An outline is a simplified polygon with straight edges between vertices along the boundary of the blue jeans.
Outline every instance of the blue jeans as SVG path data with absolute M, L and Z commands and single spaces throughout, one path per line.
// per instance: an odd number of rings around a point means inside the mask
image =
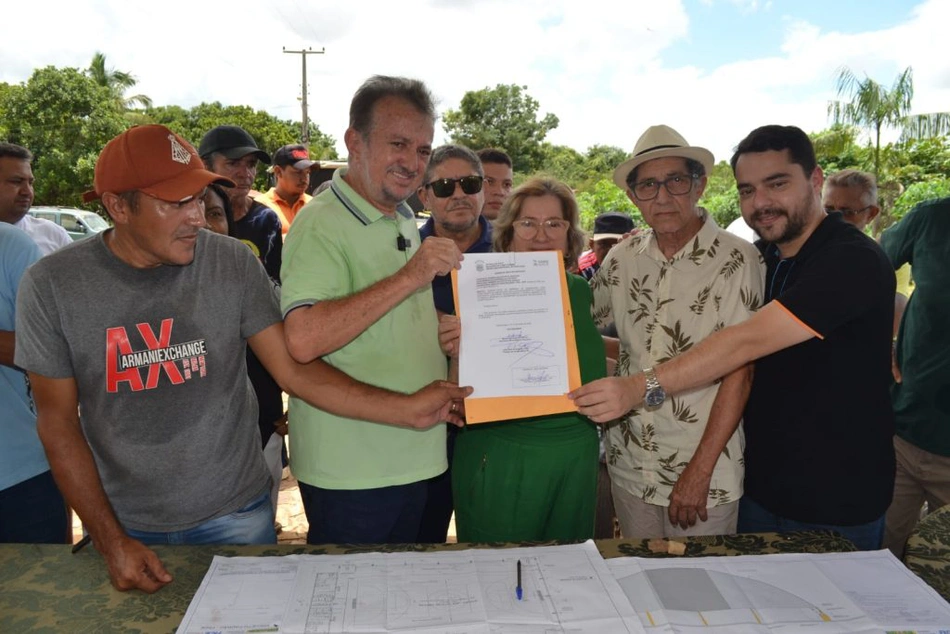
M 277 539 L 274 527 L 269 491 L 254 499 L 245 506 L 230 514 L 213 519 L 186 530 L 167 532 L 151 532 L 129 529 L 125 530 L 129 536 L 147 545 L 176 544 L 275 544 Z
M 865 524 L 850 526 L 821 524 L 802 522 L 781 517 L 771 512 L 752 500 L 747 496 L 743 496 L 739 502 L 738 533 L 810 531 L 820 530 L 835 531 L 849 540 L 860 550 L 877 550 L 881 548 L 884 534 L 885 516 Z
M 69 516 L 65 502 L 53 479 L 51 471 L 46 471 L 38 475 L 0 491 L 0 543 L 45 543 L 66 544 L 71 543 L 71 530 Z
M 335 490 L 316 487 L 302 482 L 298 482 L 302 500 L 309 525 L 307 544 L 345 543 L 357 544 L 412 543 L 416 542 L 423 513 L 426 506 L 428 479 L 410 484 L 362 490 Z

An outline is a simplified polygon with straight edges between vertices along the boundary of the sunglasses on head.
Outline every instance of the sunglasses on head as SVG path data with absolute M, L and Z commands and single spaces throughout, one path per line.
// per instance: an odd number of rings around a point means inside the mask
M 464 194 L 469 195 L 478 193 L 482 190 L 483 180 L 483 176 L 471 175 L 455 179 L 451 178 L 446 178 L 438 179 L 426 184 L 425 187 L 431 188 L 434 195 L 439 198 L 447 198 L 454 194 L 457 182 L 460 186 Z

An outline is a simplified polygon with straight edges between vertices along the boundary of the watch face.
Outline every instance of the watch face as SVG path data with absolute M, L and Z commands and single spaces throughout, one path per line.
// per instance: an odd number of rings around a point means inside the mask
M 645 403 L 648 407 L 655 408 L 660 406 L 665 401 L 666 397 L 665 391 L 661 386 L 648 391 L 645 395 Z

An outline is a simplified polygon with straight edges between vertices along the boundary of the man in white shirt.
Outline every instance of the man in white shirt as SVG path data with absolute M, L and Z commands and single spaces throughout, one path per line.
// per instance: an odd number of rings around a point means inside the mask
M 65 229 L 54 223 L 44 219 L 34 218 L 27 213 L 33 203 L 34 193 L 33 185 L 34 179 L 31 167 L 32 153 L 24 147 L 10 143 L 0 142 L 0 221 L 10 224 L 27 233 L 39 247 L 43 256 L 73 242 Z

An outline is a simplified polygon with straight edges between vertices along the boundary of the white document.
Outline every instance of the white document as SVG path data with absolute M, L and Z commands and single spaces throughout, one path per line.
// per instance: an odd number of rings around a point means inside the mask
M 474 386 L 474 398 L 521 396 L 556 396 L 569 392 L 564 305 L 559 252 L 475 253 L 467 256 L 458 273 L 458 295 L 459 313 L 463 322 L 460 346 L 460 384 Z
M 599 634 L 644 632 L 640 622 L 592 541 L 580 545 L 492 550 L 474 550 L 421 553 L 371 553 L 351 555 L 305 555 L 235 558 L 215 557 L 177 632 L 200 634 L 223 632 L 338 633 L 439 632 L 459 634 L 587 632 Z M 516 599 L 517 561 L 521 560 L 523 599 Z
M 647 631 L 674 633 L 700 631 L 706 634 L 777 632 L 811 632 L 820 633 L 897 631 L 938 632 L 950 629 L 950 606 L 930 588 L 908 570 L 887 551 L 819 554 L 788 554 L 670 559 L 624 558 L 609 559 L 607 564 L 623 589 Z
M 821 556 L 816 562 L 820 569 L 879 625 L 889 631 L 916 632 L 920 634 L 947 634 L 950 630 L 950 605 L 934 590 L 905 566 L 887 549 L 873 552 L 831 553 Z

